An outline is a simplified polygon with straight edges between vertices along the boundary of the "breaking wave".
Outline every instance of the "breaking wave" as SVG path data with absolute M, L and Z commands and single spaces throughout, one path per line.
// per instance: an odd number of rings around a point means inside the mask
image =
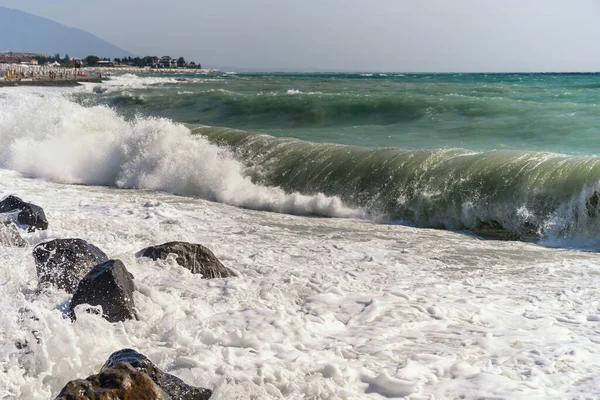
M 308 196 L 254 183 L 244 173 L 244 168 L 228 151 L 213 144 L 203 137 L 190 135 L 189 129 L 164 118 L 137 118 L 127 121 L 110 108 L 104 106 L 84 107 L 59 94 L 39 94 L 12 92 L 0 97 L 0 167 L 15 170 L 27 176 L 65 183 L 116 186 L 122 188 L 142 188 L 165 191 L 183 196 L 193 196 L 251 209 L 305 215 L 317 215 L 339 217 L 361 217 L 363 212 L 346 207 L 339 199 L 318 193 Z
M 558 245 L 596 245 L 600 237 L 600 160 L 597 156 L 571 156 L 553 153 L 500 150 L 481 152 L 458 149 L 407 150 L 396 148 L 368 148 L 275 137 L 232 129 L 178 124 L 163 118 L 138 117 L 128 121 L 107 106 L 84 107 L 63 95 L 12 92 L 0 97 L 0 166 L 20 172 L 27 176 L 60 182 L 158 190 L 186 196 L 192 196 L 250 209 L 305 215 L 370 218 L 377 221 L 403 223 L 421 227 L 466 230 L 494 238 L 540 241 Z
M 543 152 L 502 151 L 475 152 L 462 149 L 406 150 L 395 148 L 367 148 L 325 143 L 315 143 L 287 138 L 279 138 L 228 129 L 197 127 L 191 129 L 220 144 L 230 146 L 245 163 L 256 182 L 306 194 L 319 193 L 340 197 L 345 203 L 368 211 L 372 217 L 424 227 L 472 231 L 489 237 L 564 244 L 571 242 L 594 244 L 600 239 L 600 158 L 593 156 L 572 156 Z

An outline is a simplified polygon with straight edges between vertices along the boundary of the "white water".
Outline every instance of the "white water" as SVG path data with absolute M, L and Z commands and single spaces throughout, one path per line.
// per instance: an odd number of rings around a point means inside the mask
M 186 127 L 161 118 L 140 118 L 128 122 L 107 107 L 101 106 L 86 108 L 71 101 L 61 94 L 49 93 L 38 95 L 31 93 L 6 92 L 0 98 L 0 166 L 19 172 L 27 176 L 65 183 L 117 186 L 123 188 L 142 188 L 165 191 L 181 195 L 198 197 L 247 208 L 304 215 L 311 214 L 340 217 L 361 217 L 363 212 L 345 207 L 338 198 L 323 195 L 307 196 L 296 193 L 286 194 L 283 190 L 255 185 L 243 172 L 243 166 L 224 149 L 217 147 L 201 136 L 192 137 Z
M 174 77 L 155 77 L 151 75 L 147 77 L 143 77 L 132 74 L 115 75 L 109 80 L 103 82 L 101 86 L 111 89 L 115 88 L 122 89 L 142 89 L 151 86 L 166 84 L 174 84 L 180 82 Z
M 0 399 L 48 399 L 57 394 L 67 381 L 97 372 L 110 353 L 129 346 L 147 355 L 160 367 L 192 384 L 214 389 L 214 399 L 378 399 L 406 397 L 412 399 L 552 399 L 600 397 L 600 291 L 596 282 L 600 273 L 600 257 L 594 253 L 550 249 L 518 242 L 484 241 L 451 232 L 375 224 L 355 220 L 310 218 L 242 209 L 223 204 L 161 192 L 66 184 L 79 183 L 176 191 L 194 189 L 193 195 L 224 196 L 233 169 L 236 182 L 244 182 L 238 164 L 215 146 L 188 138 L 186 129 L 164 120 L 141 119 L 129 124 L 105 108 L 85 109 L 53 94 L 19 103 L 20 94 L 1 92 L 0 105 L 0 196 L 16 194 L 45 208 L 51 230 L 27 235 L 29 248 L 0 248 Z M 80 314 L 75 324 L 62 316 L 69 294 L 52 288 L 36 296 L 37 279 L 31 249 L 38 241 L 56 237 L 81 237 L 100 247 L 111 257 L 121 259 L 136 278 L 135 300 L 141 320 L 111 324 L 94 315 Z M 227 279 L 203 280 L 172 262 L 153 262 L 133 255 L 145 246 L 175 240 L 203 243 L 241 276 Z M 30 308 L 39 320 L 19 319 L 19 309 Z M 241 186 L 264 194 L 276 189 Z M 14 342 L 28 339 L 28 349 L 18 349 Z M 41 332 L 39 344 L 31 331 Z M 194 175 L 185 166 L 196 165 Z
M 600 261 L 597 254 L 548 249 L 516 242 L 483 241 L 453 233 L 345 220 L 309 218 L 245 210 L 217 203 L 152 192 L 57 184 L 23 178 L 13 172 L 0 170 L 0 194 L 16 193 L 45 208 L 52 230 L 28 238 L 31 245 L 47 237 L 81 237 L 99 246 L 111 257 L 120 258 L 137 279 L 135 299 L 141 320 L 112 324 L 92 315 L 83 315 L 73 324 L 60 311 L 70 296 L 56 289 L 37 296 L 32 293 L 37 283 L 31 249 L 0 248 L 0 278 L 3 294 L 0 298 L 0 398 L 49 399 L 69 380 L 95 373 L 111 352 L 131 346 L 188 383 L 215 389 L 215 399 L 378 399 L 408 395 L 413 399 L 458 398 L 556 399 L 599 396 L 599 290 L 595 282 L 600 272 Z M 204 281 L 175 264 L 136 260 L 134 254 L 146 245 L 182 239 L 207 245 L 227 265 L 238 270 L 240 277 Z M 40 321 L 18 322 L 18 310 L 25 307 L 33 310 Z M 13 343 L 27 338 L 30 344 L 29 350 L 18 350 Z M 35 329 L 43 333 L 40 345 L 30 332 Z
M 299 94 L 306 95 L 321 95 L 324 93 L 320 92 L 303 92 L 299 90 L 295 89 L 290 89 L 288 90 L 287 90 L 286 94 L 291 95 L 301 95 Z
M 138 89 L 143 89 L 155 86 L 159 86 L 167 84 L 177 84 L 184 85 L 189 82 L 198 83 L 202 83 L 207 81 L 214 82 L 222 81 L 222 79 L 214 78 L 196 78 L 182 78 L 175 75 L 171 77 L 156 77 L 151 74 L 144 76 L 140 76 L 129 73 L 127 74 L 112 76 L 110 80 L 104 81 L 100 86 L 109 90 Z M 93 84 L 86 84 L 85 87 L 92 88 L 99 85 Z

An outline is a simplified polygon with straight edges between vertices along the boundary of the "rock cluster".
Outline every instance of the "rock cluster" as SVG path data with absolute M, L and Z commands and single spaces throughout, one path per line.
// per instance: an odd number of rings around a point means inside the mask
M 99 308 L 87 308 L 93 312 L 101 308 L 103 318 L 112 323 L 138 318 L 134 302 L 134 277 L 120 260 L 110 258 L 100 249 L 84 240 L 75 238 L 49 240 L 36 245 L 32 250 L 40 286 L 44 287 L 53 286 L 72 294 L 68 312 L 71 319 L 76 320 L 75 308 L 79 310 L 86 305 Z M 69 382 L 63 389 L 56 399 L 65 400 L 119 399 L 178 400 L 207 400 L 213 393 L 207 389 L 190 386 L 178 378 L 159 369 L 148 358 L 132 349 L 124 349 L 112 354 L 98 374 Z M 136 256 L 164 260 L 173 255 L 178 264 L 203 278 L 208 279 L 236 276 L 236 272 L 222 264 L 211 251 L 202 245 L 184 242 L 170 242 L 144 248 Z M 18 197 L 11 195 L 0 201 L 0 245 L 26 247 L 27 243 L 20 234 L 21 229 L 32 232 L 49 228 L 43 208 L 26 202 Z M 31 310 L 24 309 L 20 318 L 24 321 L 38 321 Z M 31 328 L 32 338 L 39 343 L 43 339 L 38 329 Z M 27 339 L 14 344 L 19 349 L 26 349 L 29 344 Z

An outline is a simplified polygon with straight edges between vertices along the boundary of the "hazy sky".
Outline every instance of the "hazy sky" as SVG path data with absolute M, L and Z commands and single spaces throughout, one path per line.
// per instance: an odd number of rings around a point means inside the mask
M 600 1 L 594 0 L 337 0 L 106 0 L 99 1 L 85 0 L 0 0 L 0 5 L 21 10 L 89 31 L 114 44 L 137 54 L 184 56 L 205 66 L 227 66 L 253 68 L 271 68 L 341 70 L 407 71 L 600 71 Z

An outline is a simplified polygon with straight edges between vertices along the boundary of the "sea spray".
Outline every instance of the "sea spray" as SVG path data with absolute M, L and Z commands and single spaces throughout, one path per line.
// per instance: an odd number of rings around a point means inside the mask
M 348 208 L 336 197 L 329 197 L 319 193 L 307 196 L 294 192 L 284 192 L 281 188 L 256 185 L 243 172 L 243 165 L 234 159 L 228 151 L 213 144 L 201 136 L 192 137 L 187 127 L 163 118 L 139 117 L 128 122 L 106 106 L 84 107 L 59 94 L 8 93 L 0 99 L 0 165 L 31 177 L 66 183 L 115 186 L 122 188 L 142 188 L 165 191 L 186 196 L 195 196 L 245 208 L 295 214 L 343 217 L 361 217 L 361 211 Z

